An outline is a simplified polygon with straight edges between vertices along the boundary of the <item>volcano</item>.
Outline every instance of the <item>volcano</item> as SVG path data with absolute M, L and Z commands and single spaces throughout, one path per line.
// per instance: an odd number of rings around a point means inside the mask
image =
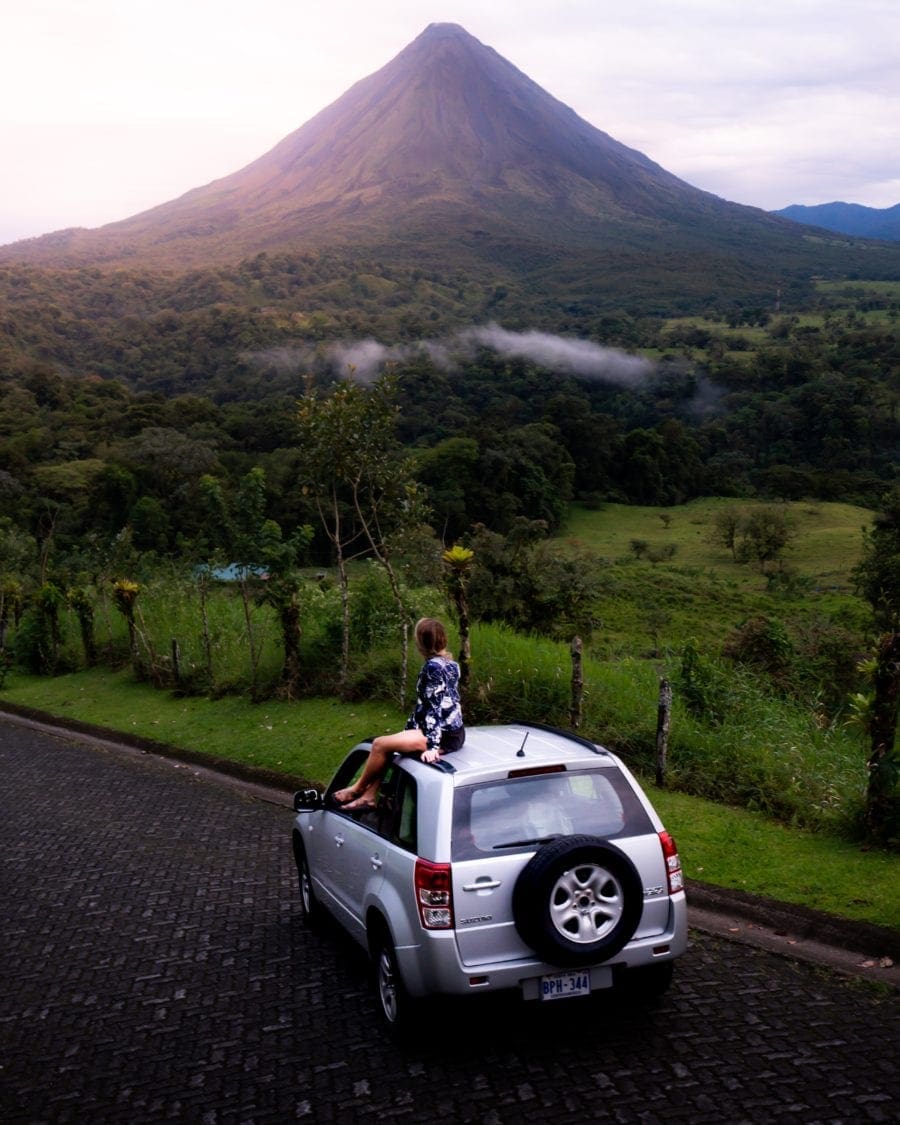
M 95 230 L 71 229 L 0 248 L 0 260 L 59 266 L 101 265 L 183 269 L 237 261 L 259 253 L 341 249 L 389 260 L 476 262 L 534 276 L 547 269 L 586 272 L 613 285 L 624 275 L 675 288 L 690 274 L 692 287 L 757 284 L 772 291 L 787 271 L 823 271 L 822 258 L 846 253 L 847 237 L 822 235 L 760 210 L 731 203 L 692 186 L 590 124 L 456 24 L 432 24 L 386 66 L 367 77 L 257 160 L 236 172 L 136 216 Z

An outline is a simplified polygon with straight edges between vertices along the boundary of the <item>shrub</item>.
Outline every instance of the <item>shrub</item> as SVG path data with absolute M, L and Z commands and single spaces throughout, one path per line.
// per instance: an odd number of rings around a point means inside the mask
M 675 683 L 685 707 L 693 717 L 715 726 L 722 722 L 728 710 L 731 690 L 728 672 L 720 663 L 699 653 L 694 642 L 690 640 L 682 650 L 681 661 L 675 677 Z
M 78 665 L 63 649 L 58 624 L 56 628 L 41 607 L 32 605 L 24 613 L 15 634 L 12 649 L 15 663 L 28 673 L 39 675 L 55 675 L 72 670 Z

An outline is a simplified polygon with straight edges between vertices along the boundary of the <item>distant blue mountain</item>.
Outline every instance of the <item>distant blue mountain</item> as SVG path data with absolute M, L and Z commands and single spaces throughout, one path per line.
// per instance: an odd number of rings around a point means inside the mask
M 807 225 L 812 225 L 835 232 L 890 241 L 900 242 L 900 203 L 884 210 L 843 202 L 833 202 L 814 206 L 792 205 L 771 213 Z

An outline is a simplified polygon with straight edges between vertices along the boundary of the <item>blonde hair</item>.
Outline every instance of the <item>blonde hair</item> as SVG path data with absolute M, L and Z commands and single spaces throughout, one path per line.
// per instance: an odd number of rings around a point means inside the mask
M 426 658 L 436 655 L 450 658 L 452 654 L 447 649 L 448 638 L 444 625 L 438 620 L 431 618 L 421 618 L 415 626 L 415 642 L 420 651 Z

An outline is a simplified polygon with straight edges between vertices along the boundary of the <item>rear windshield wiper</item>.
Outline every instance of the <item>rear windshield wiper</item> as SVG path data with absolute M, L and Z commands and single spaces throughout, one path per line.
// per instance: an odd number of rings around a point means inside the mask
M 555 833 L 546 836 L 528 839 L 517 840 L 496 844 L 492 846 L 492 850 L 496 850 L 511 847 L 517 847 L 535 844 L 541 844 L 560 837 L 561 833 Z

